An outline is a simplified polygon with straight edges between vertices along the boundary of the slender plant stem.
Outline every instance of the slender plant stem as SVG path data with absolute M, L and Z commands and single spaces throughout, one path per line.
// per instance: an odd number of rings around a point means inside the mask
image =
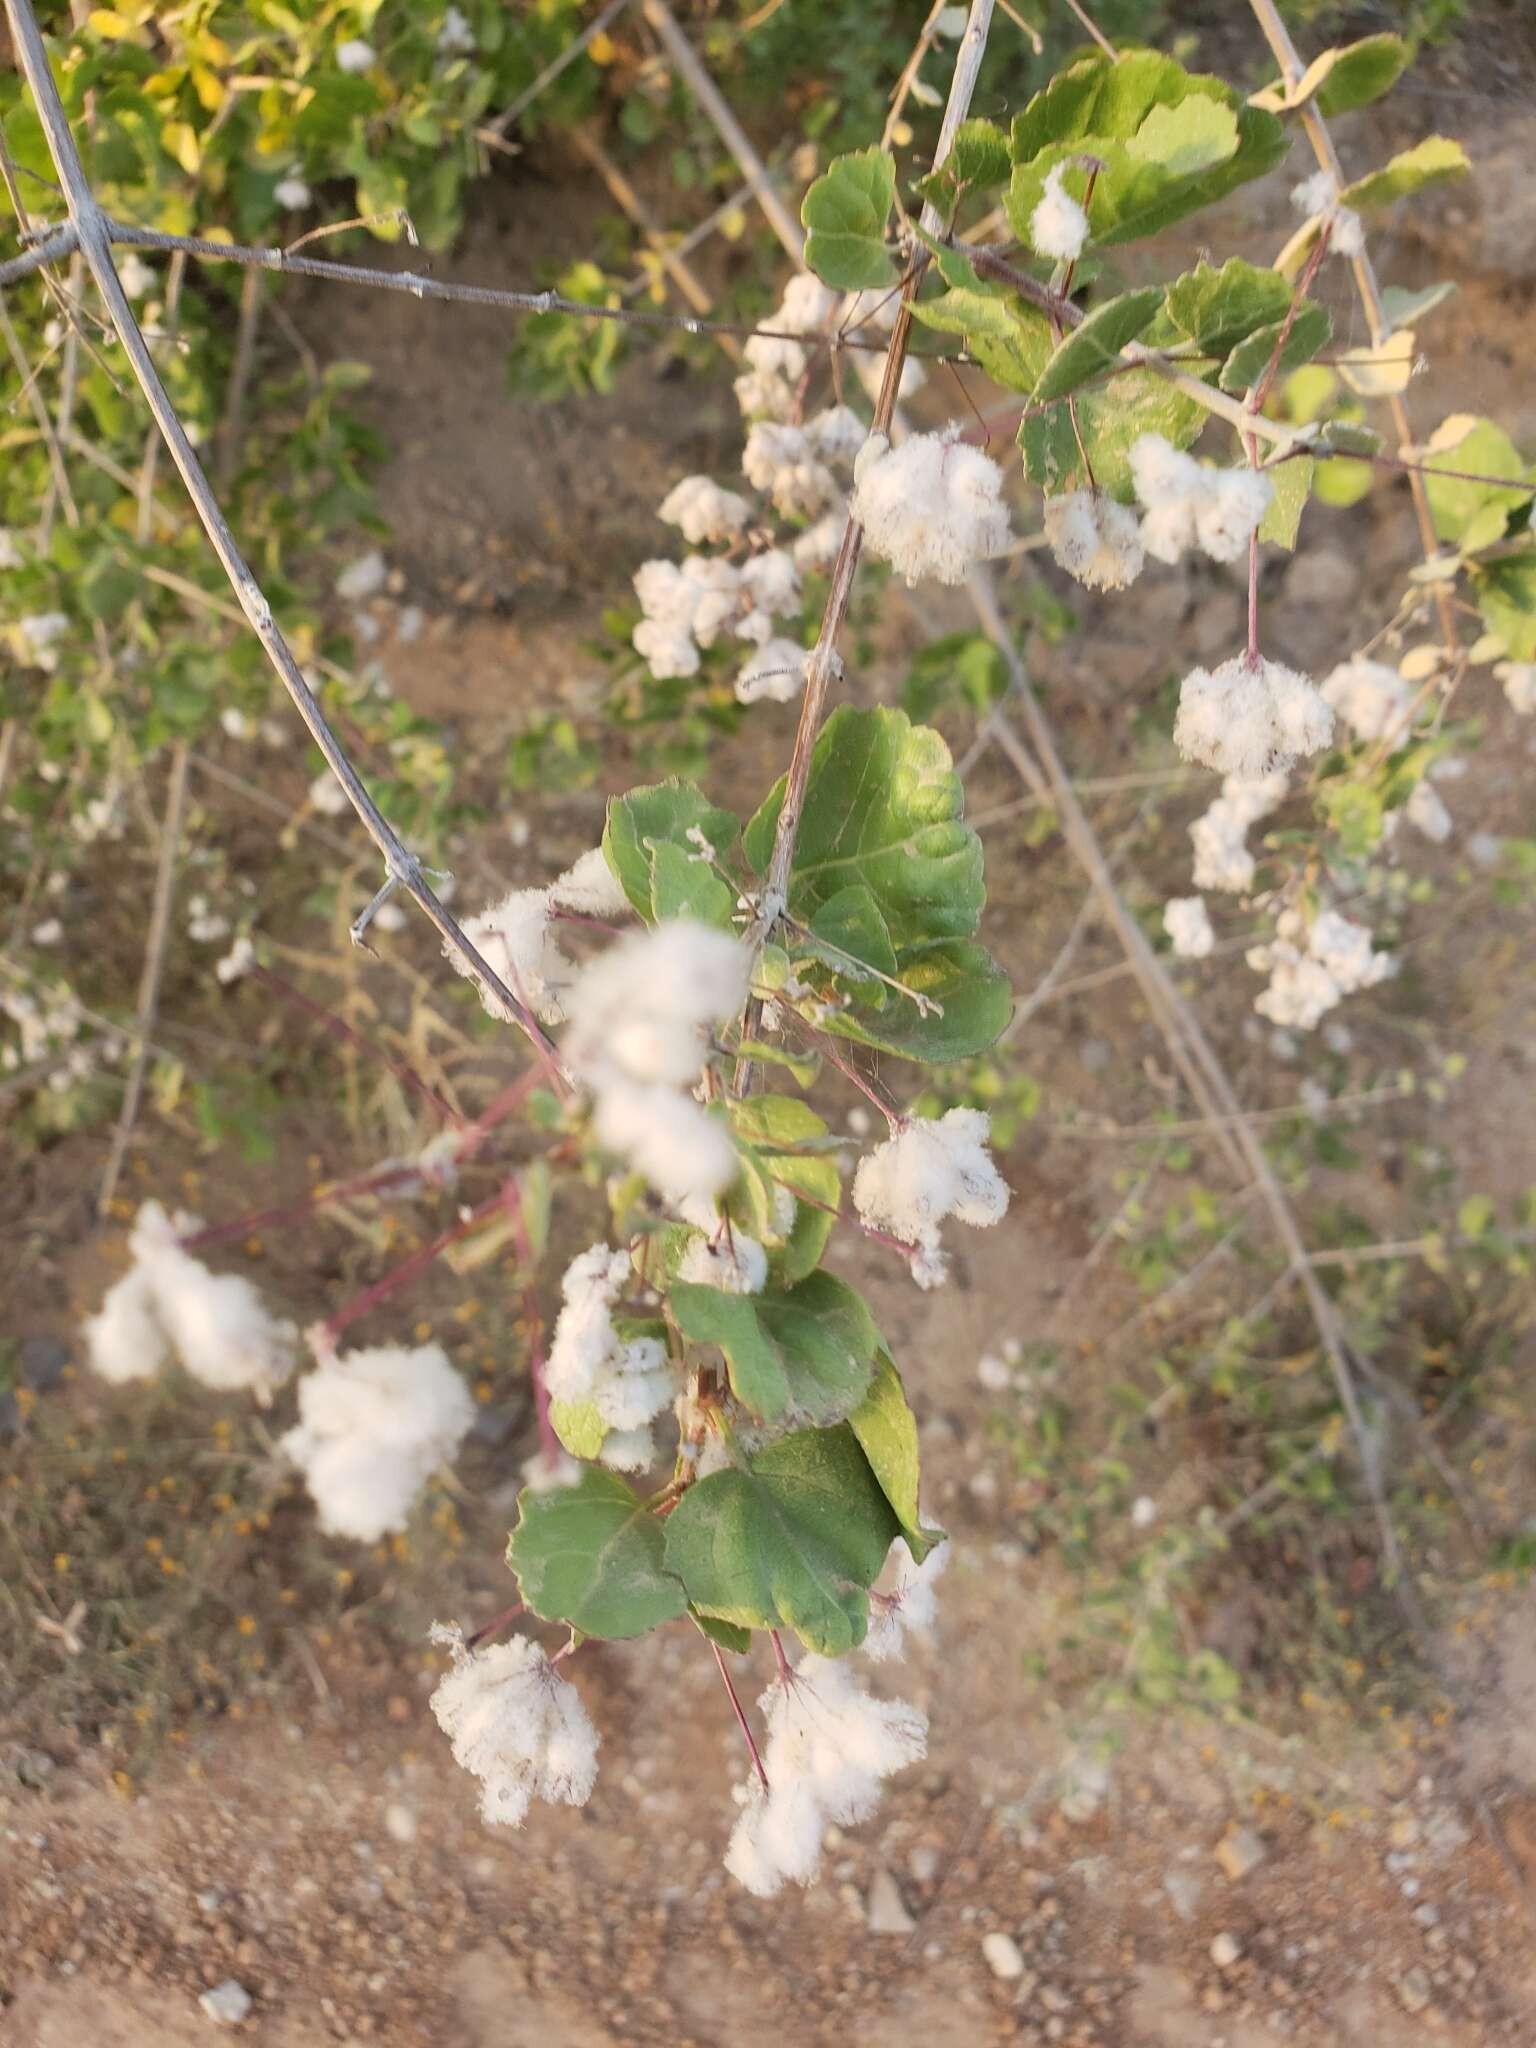
M 141 1103 L 166 958 L 187 793 L 189 743 L 180 739 L 172 745 L 170 771 L 153 902 L 140 985 L 134 1030 L 135 1044 L 124 1099 L 104 1171 L 97 1206 L 100 1217 L 108 1215 Z
M 1298 85 L 1305 68 L 1275 0 L 1250 0 L 1251 10 L 1277 62 L 1287 87 Z M 1392 332 L 1370 255 L 1364 248 L 1351 261 L 1355 283 L 1371 335 L 1373 349 L 1381 347 Z M 1330 131 L 1313 100 L 1300 109 L 1300 121 L 1320 169 L 1329 173 L 1336 194 L 1344 188 L 1342 168 Z M 1440 549 L 1423 477 L 1410 466 L 1407 472 L 1424 559 L 1432 561 Z M 1446 650 L 1458 648 L 1459 634 L 1449 591 L 1437 582 L 1433 592 Z M 1399 443 L 1399 453 L 1406 456 L 1414 445 L 1411 421 L 1402 395 L 1393 393 L 1387 402 Z
M 748 1748 L 754 1768 L 765 1794 L 770 1791 L 769 1780 L 754 1735 L 726 1666 L 720 1646 L 711 1637 L 710 1644 L 719 1674 L 728 1694 L 737 1722 Z
M 628 4 L 630 0 L 610 0 L 580 35 L 569 44 L 542 70 L 509 107 L 485 124 L 485 132 L 499 138 L 515 126 L 523 114 L 542 94 L 612 23 Z

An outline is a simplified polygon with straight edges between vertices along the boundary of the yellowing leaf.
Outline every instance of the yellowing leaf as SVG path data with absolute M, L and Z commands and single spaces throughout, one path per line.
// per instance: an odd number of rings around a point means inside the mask
M 1348 358 L 1339 360 L 1338 368 L 1344 383 L 1362 398 L 1378 398 L 1397 395 L 1406 390 L 1412 374 L 1415 351 L 1413 330 L 1405 329 L 1392 334 L 1379 346 L 1367 351 L 1352 351 Z

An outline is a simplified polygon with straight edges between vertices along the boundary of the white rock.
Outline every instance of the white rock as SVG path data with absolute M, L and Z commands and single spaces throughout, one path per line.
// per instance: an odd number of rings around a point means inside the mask
M 1022 1977 L 1025 1967 L 1024 1959 L 1016 1942 L 1006 1933 L 995 1930 L 984 1935 L 981 1945 L 983 1956 L 993 1976 L 1000 1981 L 1013 1981 Z
M 414 1841 L 417 1833 L 416 1815 L 413 1809 L 401 1803 L 395 1802 L 386 1806 L 384 1818 L 386 1830 L 393 1840 L 404 1845 Z
M 231 2026 L 240 2024 L 250 2013 L 253 2001 L 250 1995 L 240 1983 L 233 1979 L 227 1979 L 199 1996 L 198 2004 L 205 2016 L 216 2024 Z
M 1222 1931 L 1216 1935 L 1211 1943 L 1209 1953 L 1214 1964 L 1222 1970 L 1230 1969 L 1240 1959 L 1242 1952 L 1240 1944 L 1230 1932 Z
M 893 1877 L 888 1869 L 881 1867 L 876 1872 L 869 1888 L 866 1913 L 869 1931 L 882 1935 L 906 1935 L 914 1930 L 916 1923 L 906 1907 Z

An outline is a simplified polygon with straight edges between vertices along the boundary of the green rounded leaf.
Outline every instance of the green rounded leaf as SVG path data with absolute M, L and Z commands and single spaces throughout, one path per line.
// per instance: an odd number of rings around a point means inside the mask
M 1392 203 L 1413 194 L 1442 179 L 1467 173 L 1471 167 L 1460 142 L 1438 135 L 1425 138 L 1422 142 L 1392 158 L 1385 166 L 1344 188 L 1339 196 L 1340 204 L 1359 211 Z
M 984 900 L 982 848 L 976 834 L 961 822 L 964 794 L 947 746 L 936 731 L 913 723 L 898 709 L 838 707 L 816 740 L 790 883 L 790 910 L 807 922 L 852 884 L 869 890 L 897 950 L 915 941 L 968 936 L 975 930 Z M 742 835 L 747 859 L 760 873 L 766 869 L 786 785 L 782 777 Z
M 621 1476 L 590 1468 L 572 1485 L 540 1493 L 522 1490 L 518 1523 L 509 1540 L 508 1559 L 527 1605 L 545 1620 L 567 1622 L 585 1635 L 609 1638 L 633 1637 L 684 1613 L 687 1603 L 682 1583 L 664 1567 L 662 1526 Z
M 893 283 L 899 273 L 883 239 L 895 192 L 895 164 L 890 152 L 874 147 L 837 158 L 807 191 L 802 207 L 802 221 L 808 232 L 805 253 L 807 265 L 827 284 L 839 290 L 875 288 Z
M 831 1275 L 817 1270 L 789 1290 L 769 1289 L 755 1296 L 730 1295 L 705 1284 L 674 1282 L 667 1297 L 679 1330 L 688 1341 L 718 1346 L 725 1358 L 734 1395 L 751 1413 L 769 1424 L 797 1416 L 824 1423 L 840 1420 L 858 1404 L 868 1384 L 879 1336 L 868 1310 L 856 1291 Z
M 916 1562 L 920 1562 L 944 1537 L 944 1531 L 923 1527 L 919 1517 L 920 1466 L 918 1428 L 893 1360 L 883 1351 L 877 1361 L 875 1378 L 866 1397 L 849 1418 L 849 1425 L 858 1439 L 873 1472 L 899 1522 L 902 1534 Z
M 694 784 L 676 779 L 636 789 L 610 801 L 602 844 L 606 859 L 634 908 L 650 924 L 665 916 L 683 914 L 676 905 L 691 901 L 693 915 L 703 915 L 705 906 L 718 906 L 720 894 L 728 899 L 726 922 L 734 905 L 730 893 L 688 834 L 695 827 L 722 857 L 733 844 L 739 827 L 735 815 L 712 804 Z
M 861 1643 L 868 1627 L 868 1590 L 901 1527 L 855 1436 L 846 1424 L 831 1429 L 796 1432 L 756 1453 L 747 1468 L 719 1472 L 690 1487 L 665 1523 L 665 1561 L 699 1612 L 745 1628 L 788 1627 L 815 1653 L 836 1658 Z
M 1041 403 L 1061 398 L 1117 363 L 1122 348 L 1145 330 L 1162 305 L 1164 293 L 1160 285 L 1127 292 L 1096 307 L 1075 330 L 1066 336 L 1044 366 L 1033 395 Z

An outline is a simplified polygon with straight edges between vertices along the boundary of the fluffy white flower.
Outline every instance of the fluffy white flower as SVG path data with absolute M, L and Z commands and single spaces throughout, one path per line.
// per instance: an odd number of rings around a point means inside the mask
M 759 1702 L 769 1729 L 762 1757 L 770 1788 L 766 1793 L 755 1774 L 735 1794 L 742 1808 L 725 1857 L 726 1869 L 747 1889 L 760 1897 L 774 1896 L 786 1880 L 808 1884 L 816 1873 L 828 1824 L 849 1825 L 867 1818 L 877 1805 L 882 1780 L 926 1755 L 927 1718 L 903 1702 L 877 1700 L 861 1690 L 845 1663 L 806 1656 L 791 1676 L 769 1688 Z
M 1197 888 L 1239 893 L 1252 886 L 1256 859 L 1245 843 L 1248 829 L 1283 803 L 1289 784 L 1284 770 L 1249 779 L 1227 776 L 1221 794 L 1189 828 L 1194 848 L 1193 879 Z
M 573 1071 L 594 1096 L 594 1128 L 600 1144 L 627 1157 L 670 1201 L 719 1194 L 735 1175 L 736 1155 L 725 1127 L 681 1089 L 697 1081 L 709 1028 L 735 1015 L 745 1000 L 749 976 L 748 956 L 735 939 L 695 921 L 679 918 L 621 940 L 583 968 L 565 1003 L 572 1023 L 564 1047 Z
M 1010 538 L 1007 508 L 1001 500 L 1002 472 L 983 452 L 942 434 L 913 434 L 898 446 L 882 445 L 883 437 L 872 437 L 857 467 L 851 510 L 864 529 L 870 551 L 890 563 L 911 585 L 927 577 L 948 584 L 962 583 L 973 565 L 998 553 Z
M 345 73 L 358 74 L 370 69 L 376 58 L 375 50 L 367 42 L 360 39 L 350 39 L 337 46 L 336 59 L 339 69 Z
M 324 768 L 313 779 L 307 790 L 307 800 L 314 811 L 323 816 L 338 817 L 345 814 L 350 806 L 346 792 L 328 768 Z
M 107 1292 L 100 1311 L 84 1325 L 90 1365 L 97 1374 L 116 1385 L 154 1377 L 170 1359 L 169 1341 L 156 1310 L 152 1277 L 139 1266 L 134 1266 Z
M 920 1287 L 941 1285 L 946 1273 L 940 1246 L 940 1225 L 949 1216 L 977 1228 L 995 1225 L 1008 1210 L 1009 1192 L 987 1150 L 991 1119 L 984 1111 L 958 1106 L 936 1120 L 913 1116 L 893 1136 L 861 1160 L 854 1179 L 854 1205 L 865 1221 L 919 1248 L 911 1270 Z
M 18 660 L 48 673 L 57 671 L 58 657 L 53 644 L 67 632 L 70 622 L 67 614 L 56 611 L 22 617 L 10 632 Z
M 436 50 L 446 56 L 471 54 L 477 46 L 472 26 L 458 6 L 449 5 L 436 37 Z
M 921 1565 L 915 1563 L 904 1539 L 899 1538 L 892 1546 L 884 1568 L 871 1593 L 871 1619 L 862 1648 L 873 1661 L 883 1661 L 901 1655 L 908 1630 L 925 1635 L 931 1632 L 936 1610 L 935 1584 L 949 1562 L 950 1546 L 946 1540 L 932 1548 Z
M 453 1456 L 474 1422 L 474 1400 L 439 1345 L 377 1347 L 324 1357 L 298 1384 L 300 1422 L 281 1437 L 281 1448 L 303 1473 L 324 1531 L 369 1543 L 405 1527 L 415 1499 L 436 1468 Z
M 743 452 L 742 465 L 744 475 L 754 487 L 770 496 L 777 510 L 785 516 L 814 519 L 840 495 L 831 469 L 816 453 L 808 434 L 801 427 L 763 419 L 751 426 Z
M 1414 693 L 1397 670 L 1359 655 L 1339 665 L 1321 682 L 1321 693 L 1357 739 L 1365 741 L 1388 739 L 1395 741 L 1405 734 Z
M 344 568 L 336 578 L 334 587 L 337 595 L 349 603 L 360 603 L 376 595 L 384 589 L 388 574 L 387 564 L 381 551 L 374 549 L 355 559 Z
M 1195 959 L 1208 957 L 1214 949 L 1215 937 L 1203 896 L 1170 899 L 1165 906 L 1163 922 L 1176 956 Z
M 1429 779 L 1421 779 L 1414 787 L 1404 808 L 1404 815 L 1411 825 L 1434 844 L 1444 844 L 1449 838 L 1454 828 L 1452 814 Z
M 752 370 L 739 375 L 734 379 L 733 389 L 741 414 L 749 420 L 767 420 L 789 422 L 796 408 L 796 388 L 783 377 L 775 373 Z
M 581 1466 L 564 1451 L 557 1449 L 550 1453 L 540 1448 L 523 1462 L 521 1469 L 522 1486 L 524 1490 L 536 1494 L 557 1489 L 574 1483 L 580 1476 Z
M 155 271 L 131 251 L 118 267 L 119 280 L 127 297 L 135 301 L 143 297 L 155 284 Z
M 241 934 L 235 938 L 229 950 L 215 965 L 215 976 L 220 985 L 228 986 L 243 978 L 257 964 L 254 944 L 249 934 Z
M 677 1276 L 681 1281 L 711 1286 L 730 1294 L 744 1295 L 759 1293 L 767 1280 L 768 1262 L 764 1245 L 737 1229 L 728 1235 L 722 1234 L 717 1242 L 707 1235 L 696 1236 L 689 1245 L 679 1266 Z
M 1144 553 L 1136 514 L 1101 492 L 1085 489 L 1045 499 L 1043 510 L 1044 531 L 1057 564 L 1089 588 L 1120 589 L 1135 580 L 1144 565 Z
M 824 514 L 797 537 L 790 550 L 797 567 L 804 572 L 826 571 L 831 569 L 837 558 L 847 528 L 848 516 L 846 505 L 841 504 Z
M 1536 663 L 1505 661 L 1495 665 L 1493 673 L 1502 683 L 1506 700 L 1513 711 L 1522 716 L 1536 715 Z
M 510 989 L 546 1024 L 559 1024 L 566 1018 L 563 997 L 579 970 L 558 942 L 557 910 L 608 920 L 626 913 L 629 904 L 600 847 L 586 853 L 548 888 L 515 890 L 464 925 L 465 935 Z M 490 1014 L 511 1022 L 507 1007 L 492 990 L 481 987 L 481 999 Z M 443 951 L 462 974 L 470 971 L 451 942 Z
M 592 1402 L 617 1443 L 603 1442 L 602 1461 L 616 1464 L 634 1449 L 643 1451 L 634 1464 L 619 1463 L 619 1469 L 638 1469 L 651 1462 L 653 1447 L 647 1426 L 674 1402 L 676 1385 L 664 1345 L 651 1337 L 621 1339 L 613 1324 L 612 1312 L 631 1276 L 629 1254 L 598 1243 L 573 1260 L 562 1281 L 563 1305 L 555 1329 L 544 1379 L 551 1398 L 563 1402 Z
M 1130 462 L 1136 496 L 1145 509 L 1139 536 L 1147 553 L 1166 563 L 1176 563 L 1187 550 L 1198 544 L 1212 559 L 1228 564 L 1243 555 L 1274 494 L 1269 477 L 1250 468 L 1210 468 L 1155 434 L 1143 434 L 1131 445 Z
M 306 181 L 295 172 L 291 171 L 274 187 L 274 197 L 277 203 L 286 210 L 296 212 L 305 210 L 310 205 L 312 197 L 311 190 Z
M 1377 984 L 1397 970 L 1393 955 L 1373 951 L 1370 931 L 1330 909 L 1319 914 L 1309 927 L 1297 909 L 1287 909 L 1279 917 L 1274 941 L 1249 949 L 1246 960 L 1253 969 L 1270 974 L 1269 986 L 1255 999 L 1255 1009 L 1281 1027 L 1310 1030 L 1349 993 Z
M 741 533 L 749 520 L 751 511 L 748 501 L 736 493 L 724 489 L 707 476 L 695 475 L 682 478 L 663 500 L 659 508 L 659 516 L 664 522 L 677 526 L 691 545 L 728 542 Z
M 1328 224 L 1330 233 L 1329 252 L 1350 260 L 1364 252 L 1363 226 L 1358 213 L 1339 204 L 1335 179 L 1329 170 L 1321 169 L 1292 189 L 1291 200 L 1297 210 L 1309 218 L 1322 216 Z
M 1037 255 L 1074 262 L 1081 254 L 1090 232 L 1088 217 L 1082 205 L 1064 188 L 1063 179 L 1066 165 L 1059 163 L 1047 174 L 1042 197 L 1030 217 L 1030 237 Z
M 1332 736 L 1333 712 L 1307 677 L 1280 664 L 1264 660 L 1252 665 L 1245 654 L 1228 661 L 1212 672 L 1198 667 L 1184 679 L 1173 737 L 1182 754 L 1225 775 L 1251 780 L 1291 766 L 1297 756 L 1318 752 Z
M 804 685 L 807 659 L 806 650 L 793 641 L 773 637 L 751 656 L 738 673 L 734 687 L 737 701 L 751 703 L 765 698 L 780 702 L 790 702 L 800 695 Z
M 812 449 L 825 461 L 847 465 L 852 464 L 868 436 L 868 430 L 857 414 L 845 404 L 837 403 L 813 416 L 806 424 L 806 437 Z
M 680 564 L 658 559 L 644 563 L 633 579 L 644 616 L 632 635 L 633 646 L 646 657 L 656 678 L 688 677 L 699 670 L 699 648 L 711 645 L 722 629 L 741 609 L 741 573 L 725 560 L 691 555 Z
M 129 1239 L 134 1265 L 109 1293 L 99 1314 L 86 1325 L 92 1366 L 114 1382 L 153 1376 L 173 1352 L 190 1375 L 218 1392 L 250 1389 L 263 1404 L 292 1371 L 297 1349 L 296 1326 L 271 1316 L 253 1285 L 240 1275 L 215 1275 L 176 1241 L 197 1228 L 195 1219 L 183 1215 L 172 1220 L 157 1201 L 142 1204 Z
M 519 1826 L 534 1798 L 581 1807 L 595 1786 L 599 1737 L 575 1689 L 554 1670 L 541 1647 L 524 1637 L 471 1652 L 465 1648 L 460 1630 L 434 1624 L 431 1639 L 448 1646 L 454 1663 L 431 1696 L 432 1711 L 451 1744 L 456 1762 L 481 1781 L 480 1811 L 487 1823 Z

